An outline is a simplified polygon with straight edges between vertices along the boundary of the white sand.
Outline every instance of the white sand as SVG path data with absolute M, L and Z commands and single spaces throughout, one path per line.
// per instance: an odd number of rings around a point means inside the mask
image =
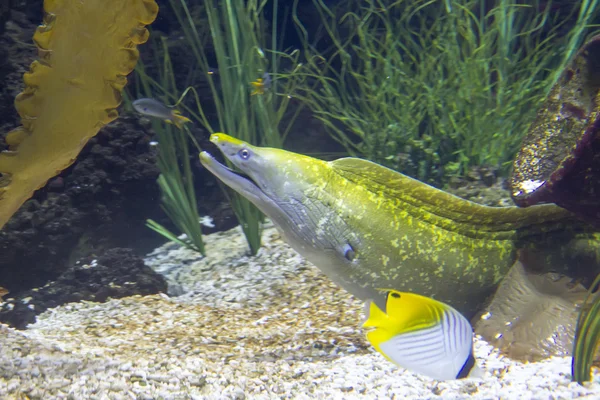
M 208 257 L 203 259 L 189 251 L 170 244 L 158 249 L 147 258 L 147 263 L 168 276 L 173 292 L 186 294 L 178 297 L 160 295 L 112 300 L 103 304 L 87 302 L 65 305 L 42 314 L 37 322 L 22 333 L 0 325 L 0 399 L 345 399 L 393 398 L 398 399 L 600 399 L 600 376 L 596 374 L 593 382 L 583 386 L 570 382 L 570 358 L 555 358 L 537 363 L 523 364 L 506 359 L 481 340 L 476 339 L 475 356 L 486 375 L 484 379 L 438 382 L 395 367 L 368 346 L 361 328 L 362 304 L 337 287 L 285 245 L 273 229 L 265 230 L 265 246 L 257 257 L 244 256 L 245 242 L 237 230 L 207 236 Z

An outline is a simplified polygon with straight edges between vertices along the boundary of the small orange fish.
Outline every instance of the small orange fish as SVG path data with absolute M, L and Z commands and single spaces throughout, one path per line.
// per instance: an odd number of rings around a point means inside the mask
M 253 88 L 251 95 L 255 95 L 259 94 L 262 95 L 267 91 L 270 89 L 271 83 L 271 78 L 270 76 L 266 71 L 260 79 L 259 77 L 256 81 L 250 82 Z
M 6 288 L 0 286 L 0 300 L 9 293 L 9 289 L 8 291 Z

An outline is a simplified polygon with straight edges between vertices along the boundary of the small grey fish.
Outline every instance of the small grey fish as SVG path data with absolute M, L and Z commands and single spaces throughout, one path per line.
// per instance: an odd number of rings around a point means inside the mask
M 167 106 L 163 103 L 153 98 L 142 98 L 134 101 L 132 104 L 135 110 L 140 113 L 146 115 L 163 119 L 166 123 L 171 123 L 180 128 L 186 123 L 191 121 L 188 117 L 182 116 L 178 110 Z

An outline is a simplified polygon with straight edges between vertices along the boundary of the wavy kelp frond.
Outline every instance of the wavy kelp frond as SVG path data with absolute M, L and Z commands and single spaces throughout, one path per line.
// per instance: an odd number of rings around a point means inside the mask
M 148 31 L 144 28 L 156 18 L 158 7 L 154 0 L 90 0 L 83 2 L 67 0 L 46 0 L 44 6 L 46 14 L 43 23 L 37 30 L 33 38 L 39 50 L 38 59 L 31 64 L 30 71 L 24 75 L 25 90 L 16 97 L 15 104 L 23 125 L 8 133 L 6 140 L 10 150 L 0 154 L 0 229 L 25 200 L 52 177 L 73 163 L 79 153 L 88 140 L 95 135 L 102 126 L 118 117 L 116 108 L 120 103 L 122 90 L 127 81 L 126 76 L 133 70 L 139 55 L 136 46 L 147 41 Z

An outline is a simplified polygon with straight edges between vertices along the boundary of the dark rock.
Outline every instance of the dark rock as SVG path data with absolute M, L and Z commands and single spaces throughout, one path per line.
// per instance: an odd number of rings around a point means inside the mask
M 18 329 L 23 329 L 29 324 L 35 322 L 37 315 L 48 309 L 71 302 L 77 302 L 83 300 L 89 301 L 104 302 L 111 298 L 120 298 L 135 295 L 148 295 L 167 291 L 167 283 L 163 277 L 144 264 L 143 260 L 130 249 L 114 248 L 107 251 L 96 260 L 88 257 L 79 261 L 73 266 L 69 267 L 57 280 L 48 283 L 42 287 L 24 291 L 14 297 L 9 294 L 0 308 L 0 321 Z
M 42 203 L 35 199 L 28 201 L 6 225 L 0 232 L 0 279 L 3 286 L 14 292 L 21 288 L 42 285 L 49 279 L 54 278 L 56 273 L 61 273 L 56 266 L 57 261 L 66 261 L 69 256 L 70 249 L 77 244 L 79 235 L 83 233 L 81 212 L 71 205 L 71 200 L 65 194 L 51 194 Z
M 164 240 L 145 226 L 145 220 L 150 217 L 168 225 L 159 203 L 159 190 L 156 184 L 159 172 L 155 162 L 156 149 L 149 145 L 152 136 L 139 125 L 137 117 L 124 116 L 103 128 L 83 149 L 76 163 L 51 181 L 47 187 L 39 190 L 19 210 L 0 232 L 0 284 L 14 293 L 41 285 L 58 276 L 69 262 L 94 252 L 101 253 L 103 249 L 123 246 L 137 249 L 140 253 L 151 250 Z
M 497 175 L 496 170 L 490 167 L 482 166 L 480 167 L 479 168 L 479 172 L 481 181 L 487 186 L 490 187 L 494 185 L 496 183 L 497 179 Z
M 506 187 L 505 186 L 505 180 L 497 178 L 497 170 L 491 167 L 481 166 L 473 166 L 467 172 L 464 177 L 452 176 L 444 190 L 462 198 L 484 205 L 496 207 L 514 206 Z
M 30 41 L 37 25 L 31 23 L 23 13 L 13 10 L 6 10 L 7 4 L 3 5 L 2 17 L 5 21 L 0 20 L 0 151 L 4 149 L 3 133 L 7 132 L 18 125 L 18 115 L 14 106 L 14 98 L 23 88 L 22 78 L 24 73 L 29 70 L 29 65 L 37 54 L 37 49 Z
M 600 121 L 598 99 L 600 91 L 600 34 L 586 42 L 565 69 L 545 100 L 522 143 L 521 149 L 514 162 L 513 173 L 510 181 L 512 198 L 517 205 L 524 207 L 540 203 L 555 203 L 597 226 L 600 226 L 600 174 Z

